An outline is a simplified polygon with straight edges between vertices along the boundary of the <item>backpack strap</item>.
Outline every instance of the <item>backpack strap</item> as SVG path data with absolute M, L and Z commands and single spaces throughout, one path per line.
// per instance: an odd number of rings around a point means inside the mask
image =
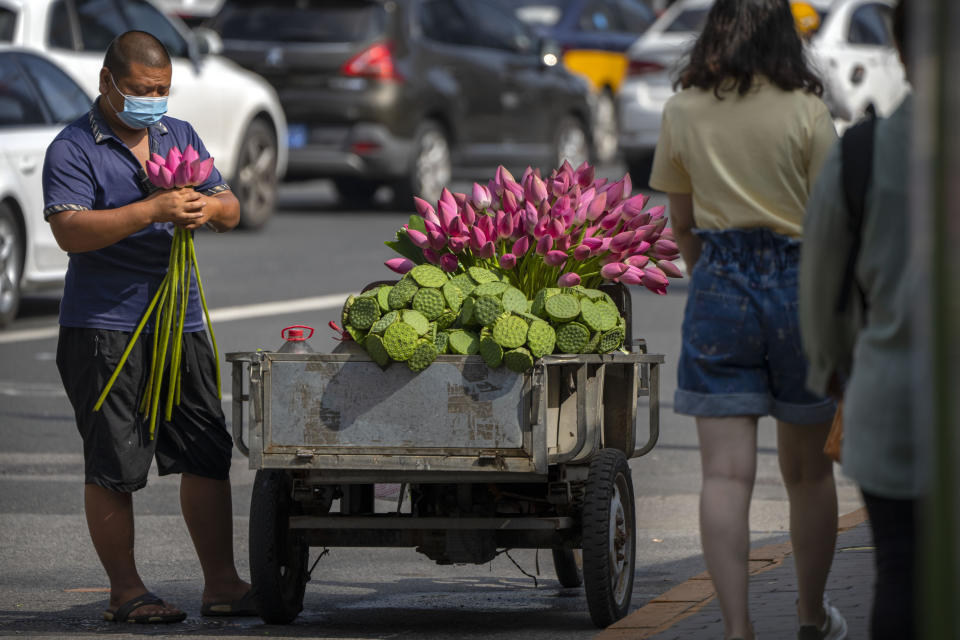
M 867 111 L 866 118 L 846 130 L 841 140 L 841 173 L 846 206 L 848 213 L 848 228 L 852 238 L 841 288 L 836 303 L 836 310 L 839 314 L 845 311 L 850 298 L 851 288 L 856 285 L 861 295 L 861 301 L 866 309 L 866 298 L 863 289 L 856 280 L 856 265 L 861 246 L 866 196 L 871 179 L 876 116 L 872 108 Z

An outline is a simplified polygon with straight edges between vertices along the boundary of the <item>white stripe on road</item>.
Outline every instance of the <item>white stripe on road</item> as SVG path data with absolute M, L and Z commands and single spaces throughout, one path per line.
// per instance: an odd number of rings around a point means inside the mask
M 280 315 L 288 313 L 336 308 L 341 307 L 346 297 L 353 292 L 281 301 L 229 307 L 211 310 L 210 314 L 212 322 L 225 322 L 260 317 Z M 0 333 L 0 344 L 52 338 L 58 336 L 59 326 L 4 332 Z

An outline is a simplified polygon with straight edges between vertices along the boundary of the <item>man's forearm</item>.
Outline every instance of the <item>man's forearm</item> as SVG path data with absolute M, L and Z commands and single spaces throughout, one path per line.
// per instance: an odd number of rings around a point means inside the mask
M 59 246 L 66 252 L 79 253 L 97 250 L 111 245 L 143 229 L 151 223 L 151 206 L 142 200 L 116 209 L 98 210 L 63 211 L 55 214 L 50 219 L 51 228 Z
M 235 196 L 230 192 L 222 192 L 206 199 L 206 207 L 209 208 L 209 217 L 207 224 L 219 233 L 231 230 L 236 226 L 239 220 L 239 203 Z

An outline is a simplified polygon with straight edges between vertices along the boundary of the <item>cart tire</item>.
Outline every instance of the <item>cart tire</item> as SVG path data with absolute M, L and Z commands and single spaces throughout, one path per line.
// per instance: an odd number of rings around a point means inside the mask
M 556 576 L 561 585 L 566 588 L 575 588 L 579 587 L 583 584 L 582 563 L 582 558 L 579 550 L 567 549 L 552 549 L 553 559 Z
M 604 448 L 591 463 L 585 488 L 582 519 L 583 574 L 588 607 L 593 623 L 599 627 L 606 627 L 625 616 L 631 602 L 635 564 L 635 505 L 631 474 L 625 455 L 617 449 Z
M 259 470 L 256 475 L 251 501 L 249 537 L 251 582 L 257 596 L 257 609 L 264 622 L 271 624 L 287 624 L 293 621 L 302 609 L 308 573 L 307 569 L 309 546 L 300 536 L 292 533 L 289 528 L 289 517 L 295 512 L 296 506 L 292 498 L 292 479 L 288 473 L 278 470 Z

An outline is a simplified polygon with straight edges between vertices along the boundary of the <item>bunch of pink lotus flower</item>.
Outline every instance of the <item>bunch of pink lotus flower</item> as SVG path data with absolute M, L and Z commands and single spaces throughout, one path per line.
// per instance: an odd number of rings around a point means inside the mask
M 597 286 L 604 281 L 639 284 L 659 294 L 665 294 L 669 277 L 682 278 L 681 270 L 672 262 L 680 255 L 662 205 L 644 211 L 648 198 L 641 194 L 633 195 L 629 173 L 615 183 L 595 176 L 595 169 L 586 163 L 575 169 L 566 162 L 544 180 L 539 171 L 528 167 L 518 182 L 502 165 L 487 186 L 474 183 L 471 197 L 444 189 L 436 209 L 426 201 L 415 197 L 418 215 L 410 217 L 410 222 L 397 232 L 397 239 L 386 244 L 405 257 L 388 260 L 385 264 L 397 273 L 407 273 L 415 264 L 430 262 L 453 274 L 474 265 L 504 271 L 512 284 L 531 297 L 543 287 Z
M 214 166 L 213 157 L 200 161 L 198 152 L 190 144 L 182 154 L 178 148 L 174 147 L 169 151 L 166 158 L 158 154 L 152 154 L 151 159 L 146 162 L 146 168 L 148 177 L 155 186 L 165 189 L 177 187 L 194 186 L 202 184 L 209 176 Z

